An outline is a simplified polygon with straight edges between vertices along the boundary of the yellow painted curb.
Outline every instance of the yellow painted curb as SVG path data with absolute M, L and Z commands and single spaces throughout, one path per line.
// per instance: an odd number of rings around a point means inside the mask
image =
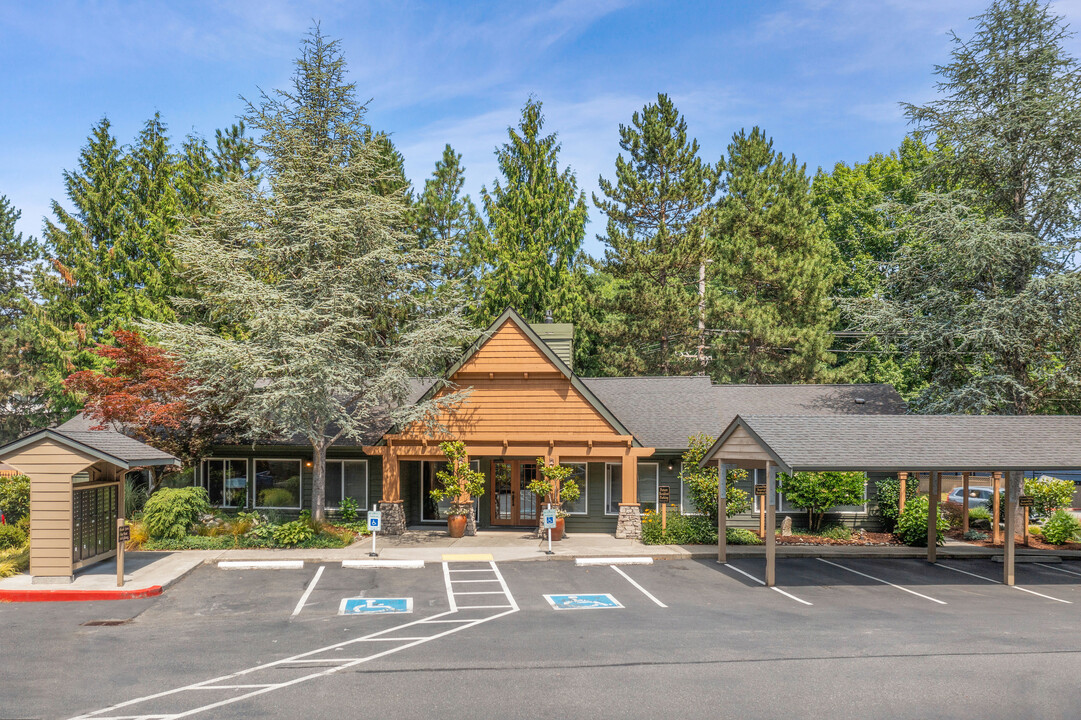
M 490 562 L 494 560 L 493 556 L 490 554 L 445 554 L 441 556 L 443 562 Z

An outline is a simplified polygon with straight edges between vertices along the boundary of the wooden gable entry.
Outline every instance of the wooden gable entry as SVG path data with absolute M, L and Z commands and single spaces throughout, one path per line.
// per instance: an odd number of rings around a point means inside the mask
M 399 460 L 436 460 L 444 458 L 438 447 L 443 440 L 463 440 L 471 457 L 546 459 L 549 463 L 570 462 L 613 462 L 622 464 L 622 505 L 637 505 L 637 459 L 653 455 L 653 448 L 643 448 L 550 351 L 517 315 L 504 314 L 485 339 L 453 370 L 449 378 L 454 387 L 470 391 L 467 399 L 460 405 L 435 417 L 435 423 L 446 430 L 429 436 L 421 424 L 384 436 L 384 444 L 365 448 L 367 453 L 383 455 L 383 501 L 401 502 Z M 436 396 L 452 391 L 446 389 L 438 391 Z

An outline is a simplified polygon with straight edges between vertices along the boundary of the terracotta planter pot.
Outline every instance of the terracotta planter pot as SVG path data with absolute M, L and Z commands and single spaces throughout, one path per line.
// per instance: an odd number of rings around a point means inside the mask
M 448 517 L 448 533 L 451 538 L 460 538 L 464 537 L 467 523 L 467 518 L 463 515 L 453 515 Z
M 556 527 L 552 530 L 552 534 L 551 538 L 553 542 L 561 540 L 565 529 L 565 518 L 559 517 L 556 520 Z

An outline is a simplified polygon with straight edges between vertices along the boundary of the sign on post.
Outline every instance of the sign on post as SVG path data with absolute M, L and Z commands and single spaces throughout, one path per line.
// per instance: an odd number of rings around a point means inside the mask
M 759 484 L 754 486 L 754 494 L 757 496 L 767 496 L 767 486 L 763 484 Z
M 130 541 L 131 527 L 125 524 L 118 527 L 118 545 L 121 545 Z
M 662 504 L 669 504 L 671 501 L 671 490 L 670 486 L 664 485 L 659 487 L 659 496 L 658 501 Z
M 553 509 L 546 509 L 542 511 L 542 525 L 544 529 L 554 529 L 557 525 L 557 512 Z
M 1028 495 L 1020 495 L 1018 499 L 1020 507 L 1029 508 L 1034 507 L 1034 496 Z
M 381 531 L 381 511 L 369 511 L 368 516 L 368 528 L 372 533 Z

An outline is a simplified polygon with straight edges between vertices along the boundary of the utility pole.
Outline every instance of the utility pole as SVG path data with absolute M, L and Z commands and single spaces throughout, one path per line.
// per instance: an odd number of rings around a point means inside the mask
M 699 333 L 698 340 L 697 355 L 700 375 L 705 375 L 707 367 L 706 348 L 706 298 L 705 294 L 706 264 L 713 261 L 708 259 L 703 256 L 700 262 L 699 269 L 698 292 L 699 296 L 698 315 L 698 327 Z

